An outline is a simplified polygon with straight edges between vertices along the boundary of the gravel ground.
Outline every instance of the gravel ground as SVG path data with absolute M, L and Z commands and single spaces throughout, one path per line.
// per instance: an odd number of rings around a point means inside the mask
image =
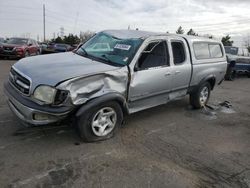
M 125 124 L 114 138 L 106 141 L 95 143 L 83 143 L 76 134 L 73 128 L 67 125 L 24 129 L 12 114 L 6 104 L 2 88 L 3 82 L 6 77 L 11 66 L 15 61 L 0 60 L 0 183 L 0 187 L 21 187 L 25 188 L 34 187 L 115 187 L 193 187 L 250 187 L 250 79 L 241 77 L 232 82 L 224 82 L 213 91 L 209 103 L 215 109 L 192 110 L 189 105 L 188 97 L 165 105 L 134 114 L 125 118 Z M 232 108 L 223 107 L 217 104 L 226 100 L 231 102 Z

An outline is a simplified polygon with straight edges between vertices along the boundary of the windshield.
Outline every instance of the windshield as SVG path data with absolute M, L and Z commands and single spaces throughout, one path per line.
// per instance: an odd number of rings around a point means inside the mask
M 225 52 L 228 54 L 237 55 L 238 53 L 238 48 L 236 47 L 225 47 Z
M 141 39 L 120 39 L 112 37 L 112 36 L 102 32 L 96 35 L 80 47 L 77 51 L 77 53 L 81 53 L 84 52 L 86 56 L 87 55 L 97 58 L 112 64 L 127 65 L 131 60 L 135 54 L 137 50 L 141 44 L 143 40 Z
M 5 43 L 10 44 L 18 44 L 22 45 L 27 44 L 28 40 L 29 39 L 15 38 L 11 38 Z

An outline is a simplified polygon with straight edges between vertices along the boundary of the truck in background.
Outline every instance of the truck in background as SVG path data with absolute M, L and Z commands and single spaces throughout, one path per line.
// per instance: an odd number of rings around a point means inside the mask
M 247 74 L 248 77 L 250 77 L 250 54 L 249 54 L 247 49 L 229 46 L 224 46 L 227 58 L 228 67 L 227 68 L 227 72 L 225 76 L 225 79 L 228 80 L 234 80 L 237 74 L 242 73 Z

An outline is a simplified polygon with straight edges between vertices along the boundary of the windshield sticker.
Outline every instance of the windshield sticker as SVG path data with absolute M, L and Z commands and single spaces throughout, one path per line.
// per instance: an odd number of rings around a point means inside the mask
M 120 44 L 116 44 L 114 48 L 124 50 L 129 50 L 131 46 L 132 45 Z

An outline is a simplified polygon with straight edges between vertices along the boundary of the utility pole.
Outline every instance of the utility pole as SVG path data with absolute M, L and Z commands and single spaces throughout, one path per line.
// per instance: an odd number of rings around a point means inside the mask
M 45 4 L 43 4 L 43 29 L 44 39 L 44 43 L 46 39 L 45 38 Z

